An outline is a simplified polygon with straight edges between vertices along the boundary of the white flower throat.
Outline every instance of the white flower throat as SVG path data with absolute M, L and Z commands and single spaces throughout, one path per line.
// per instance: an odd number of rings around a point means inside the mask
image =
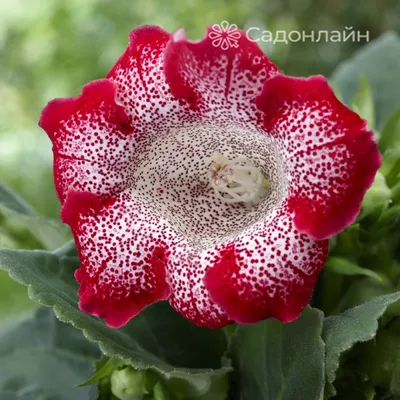
M 264 176 L 260 168 L 259 169 L 243 156 L 230 160 L 218 152 L 214 152 L 211 157 L 212 161 L 208 174 L 210 183 L 219 199 L 227 203 L 243 203 L 248 206 L 256 204 L 264 197 L 267 192 L 269 186 L 269 182 Z

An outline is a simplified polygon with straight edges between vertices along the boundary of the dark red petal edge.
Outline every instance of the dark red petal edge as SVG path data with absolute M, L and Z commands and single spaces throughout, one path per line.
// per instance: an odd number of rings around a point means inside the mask
M 75 273 L 75 277 L 80 285 L 78 292 L 80 297 L 79 306 L 81 310 L 89 314 L 103 318 L 108 326 L 118 328 L 124 325 L 144 308 L 155 302 L 168 299 L 170 295 L 170 289 L 167 281 L 165 265 L 167 261 L 167 246 L 160 244 L 156 245 L 153 251 L 149 253 L 144 261 L 150 268 L 155 280 L 151 289 L 143 289 L 118 298 L 108 295 L 107 284 L 100 285 L 98 281 L 103 269 L 108 263 L 107 259 L 95 261 L 100 264 L 96 269 L 96 275 L 86 273 L 93 260 L 94 254 L 85 255 L 88 251 L 83 252 L 83 246 L 110 246 L 109 241 L 104 237 L 105 242 L 93 244 L 88 232 L 82 230 L 82 216 L 90 216 L 96 223 L 104 222 L 111 212 L 109 211 L 117 200 L 101 201 L 93 194 L 86 192 L 78 192 L 71 190 L 68 194 L 61 212 L 61 217 L 63 221 L 71 226 L 81 263 L 80 267 Z M 119 292 L 124 292 L 126 288 L 121 287 Z
M 100 79 L 89 83 L 84 86 L 80 95 L 76 97 L 66 98 L 58 98 L 50 101 L 42 111 L 39 121 L 39 125 L 48 135 L 53 142 L 55 133 L 59 132 L 63 124 L 79 111 L 94 110 L 105 104 L 109 104 L 114 109 L 113 118 L 123 128 L 125 122 L 127 133 L 131 133 L 132 129 L 130 125 L 130 120 L 123 107 L 116 104 L 116 92 L 117 88 L 115 83 L 107 79 Z
M 328 249 L 328 240 L 317 242 L 318 248 L 322 255 L 318 261 L 319 265 L 314 271 L 312 275 L 301 275 L 302 283 L 295 279 L 288 279 L 285 283 L 285 291 L 290 294 L 285 296 L 278 293 L 272 297 L 262 293 L 261 287 L 257 288 L 256 295 L 254 288 L 255 283 L 240 277 L 243 272 L 237 262 L 238 255 L 233 244 L 225 249 L 221 254 L 221 260 L 208 271 L 205 277 L 205 284 L 210 294 L 211 299 L 225 311 L 229 318 L 238 323 L 256 323 L 267 318 L 273 318 L 285 323 L 291 322 L 297 319 L 311 298 L 312 292 L 325 261 Z M 278 268 L 281 261 L 276 260 Z
M 365 193 L 372 184 L 377 171 L 381 165 L 382 159 L 377 147 L 372 131 L 367 129 L 366 121 L 362 120 L 357 114 L 339 101 L 323 76 L 316 76 L 308 78 L 298 78 L 281 75 L 277 75 L 266 82 L 261 94 L 257 99 L 257 107 L 265 113 L 264 127 L 268 134 L 276 135 L 278 140 L 282 140 L 288 157 L 298 156 L 306 161 L 308 153 L 323 149 L 346 145 L 351 155 L 347 161 L 349 165 L 350 177 L 347 182 L 348 190 L 340 195 L 346 196 L 344 201 L 339 201 L 334 195 L 319 204 L 320 200 L 303 197 L 301 187 L 295 188 L 289 201 L 294 209 L 294 221 L 298 230 L 309 235 L 317 240 L 326 239 L 340 232 L 355 221 L 360 211 L 362 201 Z M 305 149 L 304 139 L 296 139 L 305 137 L 294 126 L 287 130 L 286 137 L 280 136 L 275 130 L 276 123 L 286 119 L 290 125 L 288 114 L 288 106 L 301 107 L 304 102 L 323 105 L 325 109 L 327 104 L 333 111 L 333 121 L 337 126 L 338 137 L 325 137 L 320 145 L 311 144 L 309 148 Z M 295 173 L 299 173 L 297 166 Z

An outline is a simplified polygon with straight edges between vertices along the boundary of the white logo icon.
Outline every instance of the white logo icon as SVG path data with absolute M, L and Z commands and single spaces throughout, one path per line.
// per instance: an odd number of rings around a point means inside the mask
M 231 24 L 227 21 L 223 21 L 219 24 L 214 24 L 209 32 L 208 36 L 212 41 L 212 45 L 215 47 L 219 47 L 223 50 L 227 50 L 232 47 L 237 48 L 238 46 L 238 41 L 241 35 L 236 24 Z

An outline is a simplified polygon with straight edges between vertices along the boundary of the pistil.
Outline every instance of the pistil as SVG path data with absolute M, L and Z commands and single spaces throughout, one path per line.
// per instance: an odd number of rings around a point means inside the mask
M 208 174 L 210 183 L 219 199 L 226 203 L 244 203 L 247 207 L 256 204 L 266 195 L 269 186 L 269 182 L 262 173 L 261 169 L 252 164 L 248 159 L 243 156 L 230 160 L 218 152 L 214 152 L 211 157 L 212 161 Z

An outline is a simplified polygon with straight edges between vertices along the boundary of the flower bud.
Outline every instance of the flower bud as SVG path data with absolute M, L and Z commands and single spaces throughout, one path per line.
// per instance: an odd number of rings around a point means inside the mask
M 144 386 L 145 371 L 137 370 L 131 367 L 127 367 L 120 370 L 116 370 L 112 373 L 111 378 L 111 390 L 114 395 L 120 400 L 142 400 L 147 392 Z

